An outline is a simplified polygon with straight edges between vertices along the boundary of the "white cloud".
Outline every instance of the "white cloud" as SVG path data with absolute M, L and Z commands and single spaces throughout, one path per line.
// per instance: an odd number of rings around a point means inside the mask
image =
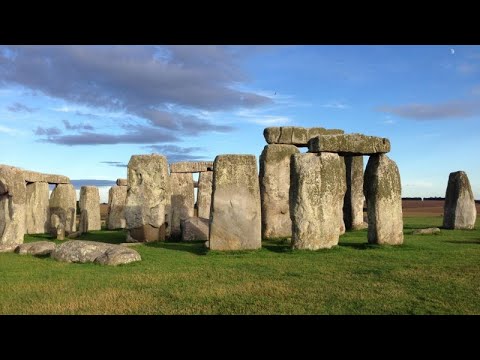
M 337 101 L 333 101 L 322 105 L 321 106 L 326 108 L 341 109 L 345 109 L 350 107 L 350 106 L 342 102 Z
M 395 124 L 396 122 L 396 121 L 392 119 L 388 119 L 382 122 L 385 124 L 389 124 L 387 125 Z
M 276 116 L 264 115 L 264 116 L 248 120 L 249 122 L 265 126 L 283 125 L 286 124 L 290 123 L 291 121 L 288 117 L 282 116 Z
M 20 131 L 16 129 L 15 129 L 0 125 L 0 133 L 5 133 L 11 135 L 19 135 L 24 133 Z

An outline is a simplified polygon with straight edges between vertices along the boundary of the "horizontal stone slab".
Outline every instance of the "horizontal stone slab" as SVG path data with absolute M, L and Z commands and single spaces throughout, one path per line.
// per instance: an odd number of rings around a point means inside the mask
M 213 162 L 208 162 L 204 161 L 206 162 L 183 162 L 171 163 L 170 166 L 170 172 L 173 173 L 193 173 L 200 172 L 213 171 Z
M 48 174 L 36 172 L 28 170 L 23 170 L 24 174 L 25 181 L 30 182 L 45 182 L 51 184 L 68 184 L 70 183 L 70 179 L 66 176 L 53 174 Z
M 116 180 L 117 187 L 118 186 L 127 186 L 128 184 L 128 180 L 126 179 L 122 179 L 120 178 Z
M 329 152 L 338 153 L 341 155 L 369 155 L 387 153 L 390 151 L 390 141 L 386 138 L 371 136 L 360 134 L 344 134 L 342 135 L 323 135 L 312 138 L 308 144 L 309 152 L 315 153 L 324 152 Z
M 298 147 L 308 147 L 308 141 L 312 138 L 321 135 L 325 135 L 344 134 L 344 131 L 339 129 L 327 129 L 320 127 L 305 128 L 303 127 L 269 127 L 264 129 L 264 135 L 265 139 L 268 144 L 283 144 L 294 145 Z

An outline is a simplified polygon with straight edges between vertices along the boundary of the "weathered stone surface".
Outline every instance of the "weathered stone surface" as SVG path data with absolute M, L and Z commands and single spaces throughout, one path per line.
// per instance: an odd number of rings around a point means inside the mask
M 368 213 L 368 243 L 398 245 L 403 243 L 403 223 L 402 214 L 401 183 L 399 171 L 395 162 L 390 159 L 385 155 L 372 155 L 368 161 L 364 177 L 364 192 L 368 205 L 367 209 Z
M 78 231 L 71 233 L 67 236 L 69 239 L 73 239 L 78 238 L 81 234 L 82 236 L 82 232 L 81 231 Z
M 390 141 L 386 138 L 372 136 L 368 136 L 361 134 L 343 134 L 341 135 L 323 135 L 312 138 L 308 143 L 309 152 L 317 153 L 320 152 L 331 152 L 338 153 L 341 155 L 370 155 L 382 153 L 386 153 L 390 151 Z
M 170 176 L 172 196 L 171 197 L 171 231 L 170 236 L 173 238 L 181 238 L 181 221 L 193 216 L 194 216 L 194 195 L 193 178 L 191 173 L 171 173 Z
M 126 238 L 140 242 L 161 241 L 165 240 L 165 226 L 166 214 L 165 210 L 166 204 L 170 203 L 171 191 L 170 182 L 170 178 L 168 174 L 168 165 L 165 157 L 157 154 L 150 155 L 133 155 L 130 160 L 128 166 L 128 188 L 125 209 L 126 226 L 129 231 L 129 237 Z
M 107 229 L 122 229 L 126 227 L 125 210 L 125 206 L 127 194 L 127 186 L 112 186 L 109 191 L 108 209 L 107 222 Z
M 208 162 L 204 161 L 206 162 L 183 162 L 171 163 L 170 166 L 170 173 L 191 173 L 211 171 L 213 170 L 214 163 L 212 162 Z
M 196 217 L 193 217 L 186 219 L 181 222 L 182 234 L 182 241 L 189 241 L 202 240 L 207 241 L 209 234 L 209 219 L 207 219 Z
M 56 239 L 58 240 L 62 240 L 62 242 L 65 238 L 65 226 L 63 223 L 59 223 L 56 228 Z M 69 235 L 75 234 L 79 233 L 78 232 L 74 232 Z
M 344 158 L 346 170 L 346 181 L 347 189 L 345 195 L 343 209 L 343 217 L 345 226 L 347 230 L 356 230 L 365 228 L 363 217 L 364 194 L 363 191 L 363 156 L 345 156 Z
M 264 129 L 264 135 L 265 139 L 268 144 L 277 144 L 294 145 L 298 147 L 308 147 L 308 141 L 315 136 L 331 134 L 342 134 L 345 132 L 343 130 L 335 129 L 327 129 L 319 127 L 310 128 L 296 127 L 269 127 Z
M 23 170 L 13 167 L 5 165 L 0 165 L 0 245 L 10 245 L 23 243 L 24 237 L 26 230 L 25 226 L 26 206 L 26 187 L 23 175 Z
M 17 247 L 20 245 L 18 244 L 0 244 L 0 253 L 14 252 Z
M 441 232 L 442 231 L 438 228 L 426 228 L 424 229 L 417 229 L 412 232 L 413 235 L 426 235 L 437 234 Z
M 65 227 L 65 233 L 68 234 L 76 231 L 76 193 L 73 184 L 58 184 L 52 192 L 50 197 L 49 204 L 50 215 L 58 215 L 60 221 Z
M 60 223 L 60 217 L 56 214 L 52 214 L 50 217 L 50 222 L 49 231 L 52 236 L 56 236 L 57 234 L 57 228 Z
M 345 163 L 343 159 L 336 154 L 329 153 L 313 154 L 304 153 L 292 155 L 291 172 L 290 203 L 290 212 L 292 223 L 292 248 L 297 249 L 304 249 L 315 250 L 325 248 L 330 248 L 338 244 L 339 238 L 342 231 L 343 217 L 342 207 L 346 189 Z
M 118 178 L 116 181 L 116 185 L 119 186 L 128 186 L 128 179 L 124 179 Z
M 25 182 L 45 182 L 51 184 L 69 184 L 71 180 L 67 177 L 62 175 L 50 174 L 46 174 L 27 170 L 23 170 Z
M 290 169 L 291 155 L 299 153 L 298 148 L 293 145 L 272 144 L 265 146 L 260 157 L 260 184 L 262 219 L 262 238 L 288 237 L 292 237 L 292 225 L 290 217 L 289 191 L 290 187 Z
M 59 261 L 73 263 L 82 263 L 93 262 L 105 265 L 119 265 L 141 260 L 140 255 L 134 250 L 123 246 L 90 241 L 70 240 L 56 247 L 50 256 Z
M 49 187 L 47 182 L 37 182 L 35 183 L 30 183 L 26 185 L 26 232 L 29 234 L 40 234 L 49 232 L 49 223 L 50 219 L 49 212 Z
M 15 252 L 21 255 L 49 255 L 56 247 L 55 243 L 48 241 L 39 241 L 37 242 L 27 243 L 19 245 L 15 250 Z
M 443 227 L 449 229 L 472 229 L 474 228 L 477 215 L 474 198 L 470 183 L 466 173 L 462 171 L 458 171 L 450 173 L 446 192 L 444 208 L 444 212 Z
M 203 172 L 199 174 L 198 187 L 197 195 L 197 199 L 198 217 L 208 219 L 210 218 L 210 214 L 211 198 L 212 190 L 213 170 L 208 172 Z
M 261 247 L 261 215 L 260 194 L 256 159 L 254 155 L 220 155 L 215 158 L 214 167 L 211 214 L 210 219 L 209 247 L 213 250 L 230 250 L 257 249 Z
M 79 202 L 80 216 L 79 231 L 83 233 L 94 230 L 101 230 L 100 206 L 100 202 L 99 189 L 95 186 L 82 186 L 80 190 L 80 198 Z

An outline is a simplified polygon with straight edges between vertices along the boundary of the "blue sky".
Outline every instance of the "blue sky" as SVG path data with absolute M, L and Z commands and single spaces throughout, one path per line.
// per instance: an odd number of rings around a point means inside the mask
M 404 196 L 444 196 L 449 173 L 460 170 L 467 171 L 476 199 L 480 199 L 480 46 L 261 46 L 0 46 L 0 143 L 2 147 L 0 162 L 33 170 L 67 175 L 72 179 L 113 180 L 126 177 L 126 166 L 132 154 L 163 153 L 171 162 L 186 160 L 213 160 L 217 154 L 238 153 L 260 155 L 264 146 L 263 129 L 268 126 L 318 126 L 385 137 L 391 139 L 392 151 L 388 154 L 399 166 Z M 106 201 L 107 186 L 101 190 L 102 201 Z

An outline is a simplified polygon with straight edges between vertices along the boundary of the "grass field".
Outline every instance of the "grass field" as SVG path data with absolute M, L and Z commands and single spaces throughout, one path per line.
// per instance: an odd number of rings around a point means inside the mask
M 440 235 L 413 236 L 411 229 L 441 225 L 442 217 L 405 217 L 405 244 L 398 247 L 367 245 L 366 230 L 349 232 L 341 237 L 339 247 L 315 252 L 290 250 L 287 240 L 264 241 L 262 249 L 257 251 L 225 253 L 205 251 L 202 243 L 159 243 L 135 246 L 143 261 L 117 267 L 110 267 L 91 264 L 66 264 L 50 259 L 6 253 L 0 255 L 0 314 L 480 314 L 480 231 L 443 230 Z M 122 231 L 101 231 L 83 235 L 84 239 L 118 243 L 125 241 Z M 46 236 L 26 236 L 25 242 L 42 240 L 50 237 Z

